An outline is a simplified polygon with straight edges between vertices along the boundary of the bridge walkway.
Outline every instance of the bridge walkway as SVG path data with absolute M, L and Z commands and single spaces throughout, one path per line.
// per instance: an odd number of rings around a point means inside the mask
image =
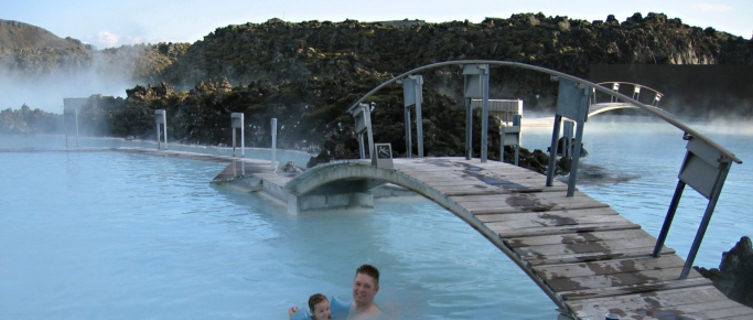
M 550 187 L 545 186 L 545 176 L 510 164 L 493 161 L 482 163 L 477 159 L 447 158 L 394 159 L 395 169 L 428 185 L 471 213 L 468 223 L 478 230 L 504 251 L 511 251 L 523 269 L 562 302 L 580 319 L 603 319 L 606 312 L 618 314 L 623 319 L 753 319 L 753 309 L 728 299 L 694 269 L 686 280 L 677 280 L 685 262 L 667 247 L 658 259 L 651 256 L 656 239 L 609 207 L 580 192 L 571 197 L 566 197 L 567 185 L 557 182 Z

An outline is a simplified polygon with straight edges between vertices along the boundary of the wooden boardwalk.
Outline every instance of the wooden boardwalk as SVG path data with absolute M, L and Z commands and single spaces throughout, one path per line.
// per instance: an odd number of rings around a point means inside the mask
M 456 158 L 426 159 L 394 159 L 395 169 L 426 184 L 466 209 L 486 228 L 490 229 L 500 239 L 490 239 L 505 251 L 512 251 L 522 268 L 561 306 L 562 302 L 579 319 L 603 319 L 607 311 L 616 314 L 623 319 L 753 319 L 753 309 L 728 299 L 694 269 L 686 280 L 678 280 L 684 261 L 669 248 L 664 248 L 659 259 L 651 256 L 656 239 L 606 205 L 578 192 L 572 197 L 566 197 L 566 185 L 559 182 L 550 187 L 545 187 L 546 176 L 513 165 L 492 161 L 481 163 L 478 159 L 470 160 Z

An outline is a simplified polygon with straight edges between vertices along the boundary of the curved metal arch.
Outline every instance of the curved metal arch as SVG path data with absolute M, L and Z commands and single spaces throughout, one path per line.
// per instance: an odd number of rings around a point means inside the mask
M 578 77 L 544 67 L 511 61 L 487 60 L 456 60 L 436 63 L 415 68 L 384 82 L 376 87 L 354 102 L 347 110 L 351 110 L 355 108 L 366 99 L 384 87 L 412 74 L 425 70 L 450 65 L 481 64 L 486 64 L 500 66 L 516 67 L 548 74 L 554 77 L 570 80 L 583 87 L 589 87 L 596 91 L 612 96 L 624 102 L 632 104 L 641 109 L 647 111 L 688 134 L 689 135 L 702 141 L 733 161 L 739 164 L 743 162 L 732 153 L 712 140 L 701 134 L 675 118 L 669 113 L 657 107 L 641 103 L 641 102 L 611 89 Z
M 384 181 L 401 186 L 417 193 L 443 207 L 470 225 L 496 246 L 518 266 L 557 306 L 559 311 L 573 314 L 561 298 L 547 286 L 542 278 L 534 273 L 527 263 L 516 254 L 511 248 L 507 246 L 499 235 L 488 227 L 468 210 L 444 194 L 421 181 L 397 170 L 380 168 L 373 166 L 369 162 L 357 160 L 343 160 L 319 165 L 304 172 L 294 178 L 285 185 L 285 189 L 293 194 L 305 194 L 329 183 L 341 180 L 358 179 L 371 179 Z
M 588 117 L 590 117 L 611 111 L 622 109 L 639 109 L 638 107 L 633 105 L 621 103 L 610 103 L 615 105 L 610 106 L 607 106 L 603 108 L 600 108 L 588 114 Z M 591 106 L 597 105 L 599 104 L 594 104 Z

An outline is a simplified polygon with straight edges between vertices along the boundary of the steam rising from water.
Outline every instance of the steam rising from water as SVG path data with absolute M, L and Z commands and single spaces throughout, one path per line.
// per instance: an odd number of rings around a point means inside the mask
M 124 57 L 115 64 L 107 62 L 101 52 L 95 52 L 91 65 L 85 66 L 61 67 L 41 75 L 30 75 L 17 70 L 12 70 L 0 60 L 0 111 L 8 108 L 17 109 L 25 104 L 34 109 L 38 108 L 44 111 L 61 114 L 63 110 L 63 98 L 74 97 L 88 97 L 94 94 L 125 97 L 125 89 L 135 86 L 135 82 L 132 78 L 131 63 L 135 57 Z

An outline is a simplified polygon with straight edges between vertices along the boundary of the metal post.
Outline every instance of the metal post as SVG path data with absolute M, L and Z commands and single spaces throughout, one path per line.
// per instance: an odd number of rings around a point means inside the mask
M 546 186 L 552 186 L 555 170 L 556 158 L 558 150 L 558 143 L 562 116 L 556 113 L 554 121 L 552 137 L 551 142 L 550 151 L 549 164 L 547 170 L 547 175 Z
M 487 64 L 479 66 L 482 72 L 481 78 L 482 94 L 482 108 L 481 151 L 481 162 L 483 163 L 487 161 L 488 155 L 488 128 L 489 106 L 489 66 L 490 65 Z
M 164 148 L 167 149 L 168 142 L 167 139 L 167 132 L 166 115 L 166 111 L 163 109 L 155 109 L 155 119 L 157 134 L 158 149 L 162 149 L 161 142 L 161 132 L 163 133 L 164 139 Z M 160 125 L 164 128 L 160 131 Z
M 242 112 L 240 117 L 241 121 L 241 125 L 240 127 L 241 137 L 241 153 L 242 157 L 245 157 L 245 124 L 244 115 Z
M 277 118 L 271 118 L 271 125 L 270 123 L 271 129 L 271 161 L 274 162 L 276 161 L 277 135 Z
M 166 116 L 166 112 L 163 112 L 162 117 L 163 115 L 163 130 L 165 149 L 169 148 L 168 147 L 168 140 L 167 129 Z
M 466 98 L 466 132 L 465 159 L 469 161 L 472 157 L 472 142 L 473 112 L 471 104 L 473 99 L 469 98 Z
M 241 149 L 241 153 L 242 157 L 245 157 L 245 142 L 244 129 L 245 125 L 244 120 L 244 114 L 239 112 L 231 113 L 231 125 L 232 135 L 233 155 L 235 158 L 236 154 L 236 129 L 240 129 Z
M 410 110 L 411 107 L 415 107 L 416 112 L 417 150 L 418 157 L 423 157 L 423 139 L 422 116 L 421 108 L 422 98 L 422 89 L 423 79 L 421 75 L 411 75 L 400 82 L 403 84 L 403 90 L 405 113 L 405 125 L 406 153 L 408 158 L 412 157 L 412 134 Z
M 720 195 L 722 187 L 731 165 L 731 161 L 727 160 L 728 161 L 722 161 L 720 169 L 716 179 L 715 186 L 700 225 L 692 245 L 687 259 L 680 276 L 680 280 L 687 278 L 689 272 L 706 231 L 716 204 Z
M 616 92 L 619 92 L 620 84 L 619 82 L 616 82 L 612 84 L 612 90 Z M 611 95 L 611 102 L 615 102 L 617 101 L 616 96 Z
M 365 116 L 365 120 L 368 124 L 366 129 L 368 141 L 369 149 L 369 155 L 371 158 L 375 151 L 374 147 L 374 143 L 373 132 L 372 123 L 370 114 L 371 110 L 374 107 L 372 103 L 372 105 L 365 105 L 364 107 L 365 111 L 364 116 Z
M 577 122 L 575 142 L 575 146 L 572 146 L 573 152 L 573 156 L 571 161 L 569 178 L 568 181 L 568 186 L 567 197 L 572 197 L 574 194 L 575 185 L 577 180 L 577 176 L 579 161 L 581 156 L 582 146 L 582 140 L 584 128 L 586 112 L 584 112 L 583 112 Z M 586 111 L 588 110 L 588 105 L 586 105 Z M 587 95 L 586 98 L 587 101 Z
M 363 134 L 359 134 L 358 137 L 359 143 L 360 159 L 366 159 L 365 149 L 364 142 Z
M 563 146 L 563 150 L 561 150 L 562 157 L 568 158 L 573 156 L 573 144 L 572 139 L 573 141 L 574 123 L 571 121 L 564 121 L 563 126 L 563 136 L 564 140 Z
M 410 106 L 406 106 L 404 109 L 405 129 L 406 151 L 406 157 L 411 159 L 412 155 L 412 147 L 411 138 L 412 132 L 411 127 Z
M 359 148 L 361 159 L 366 159 L 366 153 L 364 145 L 364 134 L 368 135 L 370 154 L 373 150 L 373 132 L 371 127 L 370 110 L 371 106 L 365 103 L 361 103 L 356 106 L 349 108 L 348 111 L 353 117 L 355 121 L 355 126 L 354 130 L 359 139 Z
M 519 114 L 517 114 L 513 116 L 513 127 L 517 127 L 518 133 L 518 142 L 515 146 L 515 158 L 514 163 L 517 167 L 519 164 L 519 152 L 520 148 L 521 140 L 520 136 L 522 128 L 521 120 L 522 116 Z M 519 101 L 522 103 L 522 100 Z
M 75 130 L 76 138 L 76 147 L 79 147 L 79 128 L 78 113 L 79 109 L 85 106 L 89 98 L 64 98 L 63 100 L 64 104 L 63 108 L 64 124 L 66 144 L 66 148 L 70 147 L 69 146 L 68 139 L 70 123 L 68 122 L 70 117 L 74 118 L 72 120 Z
M 420 76 L 415 76 L 417 81 L 418 85 L 415 86 L 416 94 L 416 102 L 415 106 L 416 118 L 417 142 L 417 152 L 419 158 L 424 158 L 423 130 L 422 121 L 422 88 L 423 78 Z
M 547 186 L 550 186 L 554 175 L 554 167 L 558 141 L 559 125 L 563 116 L 575 121 L 577 126 L 574 153 L 571 163 L 570 173 L 568 181 L 568 187 L 567 196 L 572 197 L 574 193 L 579 161 L 581 150 L 583 132 L 588 113 L 589 105 L 589 96 L 586 88 L 583 88 L 574 81 L 562 78 L 555 78 L 559 83 L 557 102 L 557 109 L 555 119 L 555 132 L 553 132 L 550 160 L 550 166 L 548 169 Z
M 488 72 L 484 69 L 488 70 L 488 64 L 463 64 L 464 86 L 464 96 L 466 100 L 466 159 L 470 160 L 472 156 L 472 148 L 473 115 L 472 98 L 484 98 L 484 80 L 481 78 L 486 74 L 488 77 Z M 484 108 L 488 111 L 488 94 L 487 92 L 486 105 Z M 484 137 L 482 130 L 482 138 Z
M 161 137 L 160 122 L 158 121 L 156 121 L 156 134 L 158 145 L 158 150 L 161 149 Z
M 659 257 L 675 214 L 685 186 L 686 184 L 681 180 L 679 180 L 664 222 L 653 252 L 653 257 Z
M 499 152 L 500 158 L 500 162 L 504 162 L 505 139 L 506 134 L 504 129 L 505 129 L 503 125 L 500 125 L 500 154 Z
M 504 147 L 508 145 L 513 146 L 515 154 L 514 157 L 514 163 L 517 167 L 518 164 L 521 126 L 520 125 L 521 116 L 517 114 L 512 117 L 511 126 L 504 126 L 500 121 L 500 162 L 504 162 Z
M 75 120 L 76 142 L 76 146 L 78 149 L 79 145 L 79 130 L 78 111 L 79 108 L 77 106 L 74 110 Z
M 640 85 L 635 85 L 634 88 L 633 96 L 631 97 L 635 100 L 639 100 L 640 99 L 641 89 L 642 89 Z

